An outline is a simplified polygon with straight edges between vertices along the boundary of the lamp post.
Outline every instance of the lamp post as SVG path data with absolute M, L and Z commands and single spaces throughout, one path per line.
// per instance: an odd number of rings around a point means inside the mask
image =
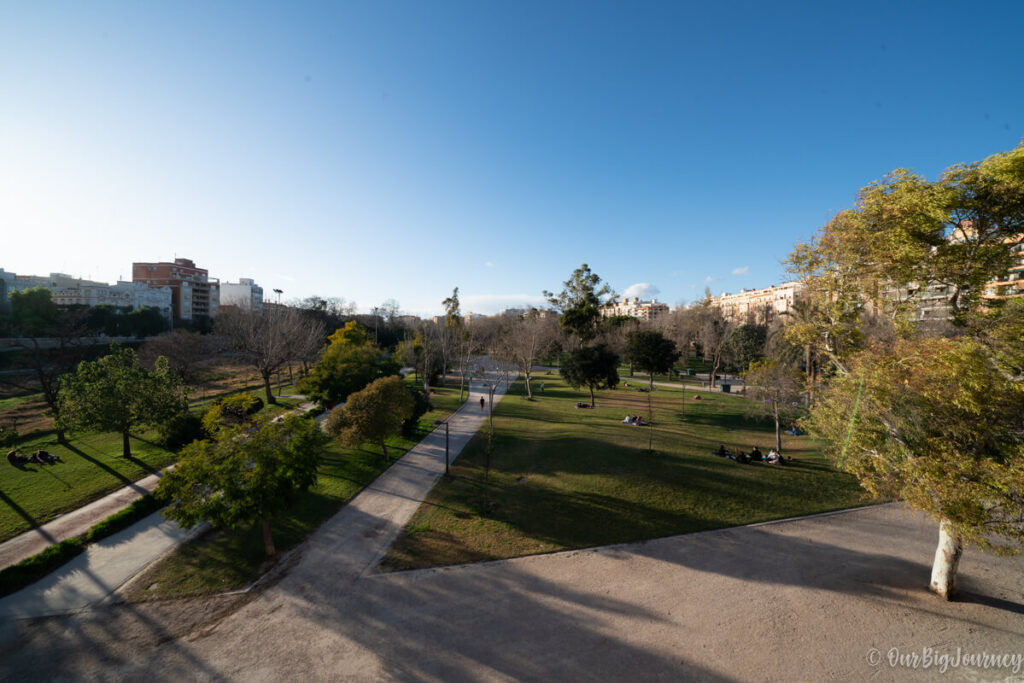
M 435 420 L 435 425 L 439 425 L 443 424 L 445 427 L 445 475 L 450 476 L 449 465 L 449 424 L 447 419 L 443 421 L 439 420 Z
M 275 288 L 274 290 L 273 288 L 273 292 L 277 294 L 277 304 L 280 305 L 280 299 L 281 295 L 283 292 L 283 290 Z

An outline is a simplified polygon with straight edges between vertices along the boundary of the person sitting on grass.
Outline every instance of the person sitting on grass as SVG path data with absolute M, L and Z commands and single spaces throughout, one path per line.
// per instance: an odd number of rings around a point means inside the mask
M 720 444 L 718 450 L 713 454 L 721 457 L 728 457 L 729 453 L 724 444 Z
M 783 465 L 784 463 L 781 455 L 773 449 L 771 449 L 766 457 L 766 461 L 768 464 Z
M 29 459 L 21 453 L 17 448 L 7 453 L 7 459 L 10 464 L 16 467 L 19 467 L 29 462 Z
M 634 425 L 635 423 L 635 419 L 632 415 L 627 415 L 622 422 L 625 424 L 630 425 Z
M 750 461 L 763 461 L 763 455 L 756 445 L 749 455 Z
M 647 421 L 646 423 L 641 416 L 637 416 L 636 415 L 634 424 L 637 426 L 643 426 L 647 425 Z

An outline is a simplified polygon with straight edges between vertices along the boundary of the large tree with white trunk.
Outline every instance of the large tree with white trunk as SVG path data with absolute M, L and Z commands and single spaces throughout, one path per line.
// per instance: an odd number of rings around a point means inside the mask
M 902 169 L 861 190 L 855 208 L 839 213 L 810 243 L 799 245 L 789 259 L 790 269 L 806 283 L 808 295 L 802 315 L 788 326 L 787 337 L 827 361 L 826 381 L 812 404 L 808 425 L 824 439 L 840 467 L 855 474 L 867 491 L 900 499 L 935 518 L 939 526 L 939 540 L 929 588 L 947 599 L 956 593 L 956 572 L 965 543 L 1002 553 L 1018 552 L 1024 540 L 1024 309 L 1024 301 L 984 300 L 985 282 L 1005 273 L 1018 256 L 1024 233 L 1024 149 L 1023 145 L 973 164 L 953 166 L 933 183 Z M 919 304 L 924 296 L 945 296 L 952 324 L 945 330 L 921 320 Z

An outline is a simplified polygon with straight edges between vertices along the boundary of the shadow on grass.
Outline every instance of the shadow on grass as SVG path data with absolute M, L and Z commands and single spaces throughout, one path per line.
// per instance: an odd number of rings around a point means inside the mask
M 127 485 L 135 485 L 132 480 L 120 472 L 114 469 L 105 463 L 89 455 L 79 448 L 69 443 L 65 448 L 95 465 L 121 481 Z
M 33 517 L 2 491 L 0 491 L 0 500 L 9 507 L 17 514 L 29 524 L 31 528 L 48 541 L 52 543 L 58 542 L 50 534 L 43 530 L 41 526 L 34 517 Z

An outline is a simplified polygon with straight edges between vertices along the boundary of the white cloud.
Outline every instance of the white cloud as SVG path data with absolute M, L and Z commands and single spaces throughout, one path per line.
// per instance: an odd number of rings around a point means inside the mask
M 731 271 L 733 275 L 745 275 L 749 273 L 750 266 L 739 267 L 735 268 Z
M 547 304 L 545 297 L 522 294 L 497 294 L 493 295 L 476 295 L 462 296 L 460 302 L 462 311 L 478 313 L 487 315 L 499 313 L 508 308 L 517 308 L 542 307 Z
M 494 263 L 490 261 L 486 261 L 484 264 L 485 266 L 489 268 L 493 268 L 494 267 Z
M 704 282 L 704 283 L 708 283 L 708 284 L 713 282 L 717 279 L 713 277 L 709 275 L 710 276 L 705 277 Z
M 661 292 L 657 287 L 649 283 L 636 283 L 626 288 L 622 294 L 622 298 L 627 298 L 638 297 L 642 299 L 651 299 Z

